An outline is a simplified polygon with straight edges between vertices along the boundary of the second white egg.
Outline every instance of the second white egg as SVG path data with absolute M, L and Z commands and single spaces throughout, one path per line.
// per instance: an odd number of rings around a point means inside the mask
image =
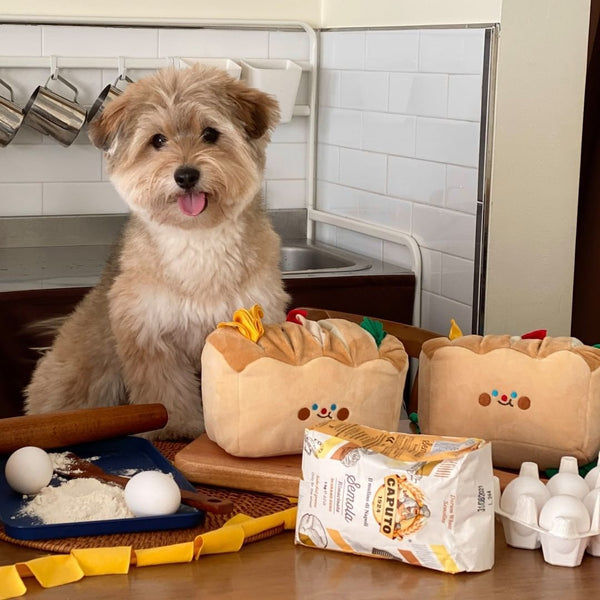
M 124 495 L 127 506 L 135 516 L 140 517 L 157 516 L 173 514 L 178 510 L 181 500 L 181 493 L 177 484 L 171 475 L 156 471 L 144 471 L 133 476 L 127 484 L 124 491 Z

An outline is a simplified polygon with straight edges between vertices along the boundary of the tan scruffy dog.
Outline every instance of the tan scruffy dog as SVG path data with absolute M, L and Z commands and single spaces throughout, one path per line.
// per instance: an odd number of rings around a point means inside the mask
M 132 211 L 130 219 L 100 281 L 62 325 L 52 346 L 40 360 L 26 392 L 26 412 L 35 413 L 120 404 L 163 403 L 169 414 L 169 424 L 157 434 L 159 438 L 196 437 L 204 430 L 199 387 L 200 357 L 206 335 L 221 321 L 231 321 L 234 310 L 259 304 L 264 308 L 266 322 L 282 322 L 288 297 L 283 288 L 279 267 L 280 242 L 265 213 L 261 191 L 267 142 L 279 116 L 276 100 L 229 77 L 225 72 L 205 67 L 195 67 L 183 70 L 168 69 L 129 85 L 90 125 L 90 139 L 104 151 L 111 180 Z

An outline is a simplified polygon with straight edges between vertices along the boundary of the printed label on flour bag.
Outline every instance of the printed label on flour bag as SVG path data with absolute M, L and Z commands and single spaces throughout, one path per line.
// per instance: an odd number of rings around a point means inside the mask
M 493 478 L 490 443 L 474 438 L 449 438 L 388 432 L 336 421 L 306 431 L 302 462 L 303 478 L 300 484 L 296 538 L 298 544 L 391 559 L 452 573 L 463 571 L 480 571 L 493 567 L 494 528 Z
M 391 539 L 402 539 L 407 535 L 413 534 L 423 527 L 426 519 L 431 515 L 427 506 L 423 492 L 416 486 L 410 483 L 405 476 L 391 475 L 384 478 L 384 484 L 380 486 L 374 497 L 372 509 L 375 519 L 379 524 L 379 532 Z

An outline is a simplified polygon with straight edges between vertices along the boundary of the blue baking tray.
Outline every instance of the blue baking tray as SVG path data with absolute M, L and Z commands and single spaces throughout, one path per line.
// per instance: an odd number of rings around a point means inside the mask
M 204 523 L 205 512 L 182 504 L 177 512 L 171 515 L 55 524 L 44 524 L 31 517 L 18 515 L 27 499 L 10 488 L 4 474 L 7 455 L 0 460 L 0 520 L 3 524 L 7 535 L 16 539 L 28 540 L 49 539 L 83 536 L 92 536 L 119 533 L 164 530 L 195 527 Z M 49 453 L 71 451 L 83 458 L 89 459 L 109 473 L 118 474 L 148 470 L 159 470 L 165 473 L 171 473 L 181 489 L 196 490 L 149 441 L 138 437 L 128 436 L 118 438 L 76 445 L 48 451 Z M 50 485 L 59 485 L 61 481 L 55 474 Z

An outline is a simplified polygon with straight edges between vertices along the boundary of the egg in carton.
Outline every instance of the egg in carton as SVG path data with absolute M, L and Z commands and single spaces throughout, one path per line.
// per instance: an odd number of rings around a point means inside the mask
M 501 496 L 499 482 L 496 477 L 495 510 L 502 523 L 507 543 L 511 546 L 526 549 L 542 548 L 544 559 L 549 564 L 561 566 L 580 566 L 585 551 L 594 556 L 600 556 L 600 470 L 597 466 L 584 478 L 579 475 L 576 457 L 564 456 L 561 460 L 559 471 L 545 484 L 540 480 L 537 463 L 522 462 L 519 476 L 510 482 Z

